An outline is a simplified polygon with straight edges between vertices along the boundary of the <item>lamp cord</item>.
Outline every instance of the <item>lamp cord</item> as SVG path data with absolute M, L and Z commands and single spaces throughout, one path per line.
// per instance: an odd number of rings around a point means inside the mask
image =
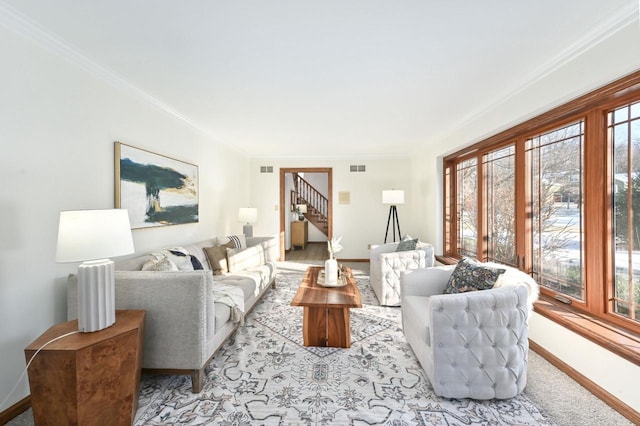
M 27 374 L 28 369 L 34 359 L 38 353 L 48 345 L 58 340 L 71 335 L 76 334 L 81 332 L 77 330 L 62 335 L 52 339 L 44 344 L 39 348 L 36 351 L 30 359 L 18 380 L 7 396 L 4 398 L 0 404 L 0 408 L 2 408 L 11 396 L 15 391 L 17 387 L 21 382 L 24 378 L 25 374 Z

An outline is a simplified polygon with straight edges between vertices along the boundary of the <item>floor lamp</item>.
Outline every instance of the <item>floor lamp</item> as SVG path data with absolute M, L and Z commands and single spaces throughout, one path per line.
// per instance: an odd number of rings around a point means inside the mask
M 404 190 L 383 190 L 382 195 L 382 203 L 390 205 L 388 218 L 384 241 L 386 244 L 390 225 L 392 225 L 393 241 L 394 243 L 396 240 L 396 227 L 398 234 L 398 240 L 401 240 L 401 234 L 396 205 L 404 204 L 405 200 L 405 195 Z

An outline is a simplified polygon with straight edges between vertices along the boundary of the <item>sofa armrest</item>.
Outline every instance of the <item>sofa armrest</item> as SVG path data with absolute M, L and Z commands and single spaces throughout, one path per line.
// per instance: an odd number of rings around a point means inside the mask
M 215 311 L 212 293 L 213 279 L 211 271 L 197 271 L 163 272 L 141 271 L 115 271 L 115 287 L 116 309 L 140 309 L 146 311 L 143 359 L 143 368 L 161 368 L 196 369 L 201 368 L 208 359 L 207 342 L 215 332 Z M 68 319 L 77 318 L 77 280 L 75 276 L 70 276 L 68 282 Z
M 400 279 L 401 291 L 401 296 L 422 296 L 426 297 L 434 295 L 438 295 L 443 293 L 451 274 L 455 268 L 455 264 L 447 266 L 431 267 L 402 272 Z

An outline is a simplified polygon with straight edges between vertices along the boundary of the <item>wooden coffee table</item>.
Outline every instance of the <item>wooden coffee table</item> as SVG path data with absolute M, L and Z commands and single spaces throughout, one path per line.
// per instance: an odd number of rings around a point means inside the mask
M 330 347 L 336 347 L 349 348 L 351 343 L 350 332 L 350 308 L 362 308 L 361 297 L 350 268 L 345 268 L 346 285 L 341 287 L 324 287 L 317 284 L 319 273 L 325 268 L 318 266 L 310 266 L 307 271 L 290 306 L 304 306 L 303 323 L 303 338 L 305 346 Z

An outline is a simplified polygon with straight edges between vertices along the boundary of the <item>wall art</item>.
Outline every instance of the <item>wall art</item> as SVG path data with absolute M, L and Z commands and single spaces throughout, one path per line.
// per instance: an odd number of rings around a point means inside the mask
M 132 229 L 151 227 L 192 223 L 198 222 L 198 166 L 115 141 L 115 207 L 127 209 L 129 213 Z

